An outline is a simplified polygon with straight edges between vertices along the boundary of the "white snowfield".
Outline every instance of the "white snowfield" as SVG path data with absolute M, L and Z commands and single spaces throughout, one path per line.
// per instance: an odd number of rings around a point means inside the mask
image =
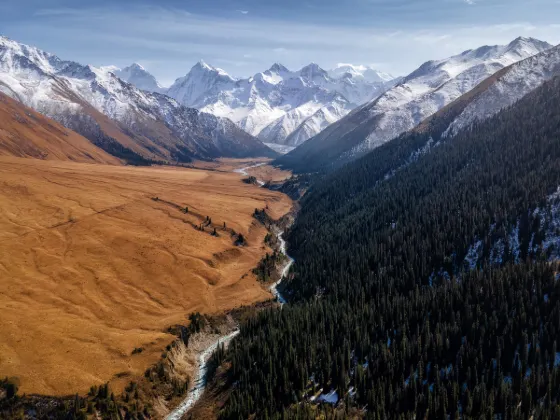
M 198 358 L 198 370 L 194 385 L 188 392 L 187 396 L 178 407 L 173 410 L 166 418 L 168 420 L 180 420 L 188 411 L 201 397 L 206 387 L 206 375 L 208 368 L 208 361 L 213 352 L 222 344 L 227 347 L 233 338 L 239 334 L 239 329 L 229 334 L 221 337 L 206 349 Z
M 297 146 L 329 125 L 341 118 L 354 108 L 376 97 L 397 82 L 393 77 L 385 73 L 378 72 L 368 67 L 343 64 L 329 73 L 313 63 L 297 71 L 291 71 L 280 64 L 274 64 L 270 69 L 245 79 L 234 78 L 221 69 L 200 61 L 185 76 L 178 79 L 166 90 L 162 90 L 153 77 L 143 69 L 136 71 L 134 76 L 126 77 L 126 80 L 144 89 L 162 92 L 176 99 L 180 103 L 220 117 L 225 117 L 235 122 L 239 127 L 267 143 Z

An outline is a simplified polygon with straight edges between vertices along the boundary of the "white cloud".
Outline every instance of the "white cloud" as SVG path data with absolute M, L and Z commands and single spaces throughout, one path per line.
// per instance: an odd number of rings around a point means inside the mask
M 465 50 L 488 44 L 505 44 L 520 35 L 531 36 L 555 43 L 560 42 L 560 36 L 557 26 L 527 22 L 507 22 L 494 25 L 463 25 L 455 23 L 440 24 L 422 29 L 407 26 L 380 28 L 373 26 L 348 26 L 329 24 L 317 24 L 252 17 L 226 18 L 198 15 L 175 9 L 156 7 L 137 6 L 126 10 L 118 8 L 99 8 L 87 10 L 63 9 L 40 10 L 41 17 L 2 26 L 4 33 L 17 39 L 20 33 L 23 42 L 33 43 L 64 58 L 95 64 L 113 64 L 124 66 L 140 59 L 152 61 L 151 71 L 164 82 L 168 82 L 185 73 L 201 57 L 210 62 L 217 57 L 224 63 L 231 62 L 236 76 L 245 76 L 267 68 L 274 62 L 280 60 L 289 68 L 299 68 L 312 61 L 320 63 L 324 68 L 333 68 L 338 62 L 363 63 L 381 63 L 379 70 L 398 75 L 405 75 L 427 60 L 447 57 Z M 111 49 L 105 48 L 109 42 Z
M 249 11 L 245 10 L 238 10 L 238 12 L 244 15 L 250 14 L 249 13 Z

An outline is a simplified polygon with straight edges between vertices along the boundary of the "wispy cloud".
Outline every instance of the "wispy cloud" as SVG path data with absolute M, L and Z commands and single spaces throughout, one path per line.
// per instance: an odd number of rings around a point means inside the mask
M 139 60 L 150 63 L 148 70 L 167 83 L 184 74 L 201 57 L 210 62 L 219 58 L 224 66 L 233 66 L 232 73 L 237 76 L 244 76 L 268 68 L 272 62 L 279 61 L 290 68 L 298 68 L 312 61 L 320 63 L 323 67 L 334 67 L 338 62 L 363 63 L 382 63 L 380 70 L 395 74 L 406 74 L 427 60 L 441 58 L 483 45 L 507 43 L 519 35 L 531 36 L 556 43 L 560 41 L 559 30 L 552 24 L 538 24 L 534 22 L 514 21 L 480 24 L 450 22 L 433 24 L 427 21 L 421 26 L 394 23 L 385 27 L 373 25 L 345 25 L 338 23 L 315 23 L 259 16 L 252 13 L 241 16 L 243 10 L 238 10 L 237 18 L 230 15 L 219 16 L 195 13 L 174 8 L 144 5 L 127 8 L 111 6 L 84 9 L 62 8 L 37 10 L 34 17 L 14 22 L 0 20 L 5 34 L 48 50 L 66 58 L 93 64 L 115 64 L 122 67 Z M 490 2 L 481 2 L 476 9 Z M 427 0 L 417 0 L 425 5 Z M 381 4 L 383 0 L 372 0 Z
M 244 15 L 250 14 L 249 13 L 249 11 L 245 10 L 238 10 L 238 12 Z

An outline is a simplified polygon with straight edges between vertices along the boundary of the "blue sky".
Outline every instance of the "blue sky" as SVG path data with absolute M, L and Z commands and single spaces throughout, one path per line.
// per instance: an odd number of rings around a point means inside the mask
M 504 44 L 521 35 L 535 37 L 555 44 L 560 42 L 560 7 L 560 0 L 226 0 L 145 0 L 94 1 L 46 0 L 1 0 L 0 5 L 0 33 L 21 42 L 37 46 L 63 58 L 99 66 L 112 64 L 122 67 L 138 61 L 166 85 L 184 74 L 200 59 L 224 69 L 234 76 L 245 76 L 267 69 L 274 61 L 295 69 L 314 61 L 327 69 L 339 63 L 367 64 L 396 75 L 405 75 L 427 60 L 441 58 L 483 45 Z

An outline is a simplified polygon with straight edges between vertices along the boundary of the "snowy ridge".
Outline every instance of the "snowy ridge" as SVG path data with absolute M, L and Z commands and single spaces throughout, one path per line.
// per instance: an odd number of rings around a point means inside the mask
M 346 77 L 350 76 L 353 78 L 362 78 L 370 82 L 389 82 L 396 79 L 392 75 L 382 72 L 376 70 L 371 67 L 362 65 L 356 65 L 344 63 L 339 63 L 336 68 L 329 71 L 329 75 L 334 78 Z
M 343 118 L 332 124 L 308 141 L 303 149 L 299 148 L 288 154 L 282 161 L 289 165 L 303 165 L 302 159 L 320 162 L 321 165 L 340 164 L 358 157 L 420 124 L 420 123 L 477 86 L 498 71 L 551 48 L 551 44 L 530 38 L 517 38 L 507 45 L 499 46 L 486 46 L 464 52 L 446 59 L 426 62 L 413 72 L 404 78 L 395 86 L 371 101 L 354 109 Z M 332 151 L 328 157 L 329 161 L 324 161 L 325 149 Z
M 263 142 L 295 146 L 305 141 L 333 122 L 341 118 L 357 106 L 374 98 L 393 85 L 391 76 L 380 73 L 374 77 L 373 70 L 358 66 L 353 73 L 330 74 L 315 63 L 310 64 L 297 71 L 291 71 L 277 62 L 267 70 L 245 79 L 233 78 L 223 70 L 211 66 L 201 61 L 192 68 L 187 75 L 176 80 L 166 93 L 185 106 L 193 107 L 218 116 L 229 118 L 245 131 L 260 138 Z M 298 131 L 288 142 L 287 137 Z
M 476 120 L 481 121 L 491 117 L 504 108 L 511 105 L 546 81 L 560 74 L 560 45 L 517 63 L 510 67 L 508 71 L 466 107 L 462 113 L 448 128 L 446 135 L 454 135 L 463 128 L 470 125 Z
M 109 67 L 98 68 L 69 61 L 64 61 L 49 53 L 2 37 L 0 41 L 0 91 L 77 131 L 95 142 L 101 130 L 99 124 L 112 124 L 111 137 L 117 137 L 124 146 L 145 157 L 161 160 L 187 160 L 192 157 L 241 156 L 270 156 L 274 153 L 255 138 L 242 131 L 230 121 L 192 109 L 185 108 L 176 101 L 166 96 L 138 89 L 115 75 L 116 69 Z M 100 113 L 112 121 L 101 120 Z M 131 77 L 136 73 L 132 70 Z
M 503 68 L 548 49 L 551 45 L 534 39 L 518 38 L 506 46 L 481 47 L 475 50 L 471 50 L 445 60 L 427 62 L 410 75 L 400 84 L 380 97 L 369 111 L 371 117 L 381 116 L 376 126 L 364 143 L 366 149 L 370 150 L 394 138 L 403 132 L 412 128 L 445 106 L 469 91 L 485 79 Z

